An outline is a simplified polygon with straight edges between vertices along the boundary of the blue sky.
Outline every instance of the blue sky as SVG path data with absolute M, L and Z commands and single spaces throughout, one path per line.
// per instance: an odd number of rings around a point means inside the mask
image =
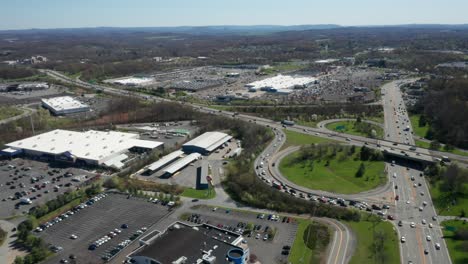
M 284 25 L 317 24 L 364 25 L 380 25 L 422 23 L 459 24 L 468 23 L 468 0 L 307 0 L 129 0 L 0 0 L 0 29 L 52 28 L 93 27 L 106 26 L 125 27 L 177 26 L 186 25 L 190 26 L 213 25 L 254 25 L 267 24 Z

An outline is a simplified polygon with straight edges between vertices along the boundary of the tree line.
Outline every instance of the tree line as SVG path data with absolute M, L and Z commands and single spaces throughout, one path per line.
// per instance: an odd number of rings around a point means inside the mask
M 436 79 L 429 82 L 427 92 L 423 99 L 412 109 L 414 112 L 422 114 L 423 116 L 418 125 L 423 126 L 428 123 L 430 127 L 425 137 L 430 140 L 435 140 L 452 146 L 456 146 L 462 148 L 468 148 L 468 123 L 465 115 L 468 111 L 468 82 L 465 78 L 460 77 L 452 79 Z

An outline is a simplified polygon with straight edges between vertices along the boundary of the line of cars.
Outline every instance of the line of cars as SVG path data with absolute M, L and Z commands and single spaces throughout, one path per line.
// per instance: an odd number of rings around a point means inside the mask
M 289 194 L 295 197 L 310 201 L 319 202 L 336 206 L 346 207 L 353 206 L 358 209 L 376 213 L 378 215 L 384 218 L 386 217 L 390 220 L 395 220 L 394 216 L 390 215 L 387 215 L 387 211 L 382 209 L 389 209 L 390 207 L 387 205 L 383 205 L 381 209 L 376 206 L 370 207 L 366 202 L 362 202 L 350 200 L 348 201 L 342 198 L 319 196 L 297 190 L 274 178 L 273 179 L 269 179 L 264 168 L 268 163 L 268 157 L 271 155 L 267 153 L 260 156 L 260 161 L 256 167 L 255 166 L 255 171 L 258 177 L 264 181 L 267 184 L 278 190 Z M 282 139 L 280 137 L 279 141 Z
M 91 198 L 85 202 L 80 204 L 76 206 L 72 209 L 57 216 L 51 220 L 47 222 L 41 224 L 33 231 L 37 232 L 41 232 L 48 228 L 49 228 L 54 225 L 67 219 L 77 213 L 81 210 L 86 208 L 87 207 L 92 205 L 96 202 L 106 197 L 108 195 L 104 193 L 101 193 Z
M 140 236 L 145 232 L 147 231 L 147 227 L 141 227 L 141 228 L 137 230 L 130 236 L 126 239 L 123 240 L 115 246 L 107 250 L 100 256 L 102 260 L 107 261 L 111 260 L 111 259 Z M 113 238 L 115 237 L 122 232 L 121 230 L 117 228 L 102 238 L 105 242 L 101 243 L 101 245 L 109 241 Z M 96 244 L 91 244 L 89 248 L 89 250 L 94 250 L 98 247 L 100 247 Z M 127 229 L 129 228 L 127 224 L 122 224 L 121 229 Z M 97 245 L 94 248 L 93 245 Z

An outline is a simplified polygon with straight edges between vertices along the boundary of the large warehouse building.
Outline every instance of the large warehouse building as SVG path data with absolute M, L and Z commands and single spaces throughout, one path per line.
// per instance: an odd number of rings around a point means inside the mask
M 182 147 L 183 151 L 188 153 L 197 152 L 202 154 L 207 155 L 214 151 L 225 143 L 232 139 L 232 136 L 221 132 L 207 132 L 193 139 L 186 143 Z
M 46 99 L 41 99 L 42 106 L 48 109 L 52 114 L 57 115 L 63 115 L 89 111 L 91 107 L 69 96 L 63 96 L 61 97 L 57 97 Z
M 49 160 L 55 160 L 66 161 L 80 164 L 99 165 L 119 169 L 125 166 L 125 162 L 129 159 L 132 153 L 138 153 L 152 150 L 164 144 L 163 143 L 154 141 L 144 140 L 140 140 L 138 134 L 109 131 L 105 132 L 92 130 L 84 132 L 80 132 L 57 129 L 49 132 L 7 144 L 5 145 L 9 147 L 1 152 L 5 155 L 13 155 L 24 154 L 29 156 L 33 156 Z

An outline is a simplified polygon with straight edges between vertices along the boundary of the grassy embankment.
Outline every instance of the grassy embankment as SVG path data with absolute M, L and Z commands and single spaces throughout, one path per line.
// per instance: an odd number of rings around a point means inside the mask
M 327 138 L 323 138 L 305 134 L 297 132 L 286 130 L 284 130 L 286 137 L 286 141 L 283 146 L 282 149 L 284 149 L 290 146 L 297 146 L 313 144 L 317 143 L 330 142 L 337 142 L 335 141 Z
M 442 183 L 441 181 L 438 181 L 434 184 L 429 184 L 431 196 L 433 202 L 435 206 L 437 211 L 439 215 L 456 216 L 460 216 L 463 212 L 468 213 L 468 197 L 465 192 L 464 194 L 458 194 L 456 197 L 456 204 L 453 203 L 454 198 L 454 193 L 452 192 L 443 191 L 441 187 Z M 464 190 L 468 190 L 468 184 L 463 182 Z
M 19 115 L 23 113 L 23 111 L 14 107 L 2 106 L 0 106 L 0 120 L 1 120 L 13 117 Z
M 375 216 L 363 216 L 360 222 L 346 222 L 345 224 L 349 226 L 354 234 L 356 235 L 357 241 L 356 249 L 352 258 L 351 259 L 350 264 L 360 264 L 364 263 L 369 264 L 376 263 L 400 263 L 399 244 L 399 239 L 396 232 L 393 227 L 392 224 L 386 221 L 378 221 Z
M 329 229 L 326 225 L 316 222 L 310 221 L 303 219 L 296 219 L 298 222 L 298 227 L 295 239 L 293 244 L 291 248 L 290 254 L 288 259 L 290 263 L 294 264 L 305 263 L 321 263 L 325 257 L 325 250 L 329 243 L 331 239 L 331 234 Z
M 210 187 L 209 189 L 205 190 L 199 190 L 191 188 L 188 188 L 184 190 L 181 194 L 181 196 L 198 199 L 213 199 L 216 195 L 216 193 L 214 189 Z
M 453 264 L 463 264 L 468 263 L 468 254 L 465 252 L 468 247 L 468 240 L 457 239 L 455 235 L 456 231 L 465 230 L 468 232 L 468 223 L 460 220 L 449 220 L 441 223 L 444 227 L 443 232 L 444 238 L 448 248 L 451 260 Z

